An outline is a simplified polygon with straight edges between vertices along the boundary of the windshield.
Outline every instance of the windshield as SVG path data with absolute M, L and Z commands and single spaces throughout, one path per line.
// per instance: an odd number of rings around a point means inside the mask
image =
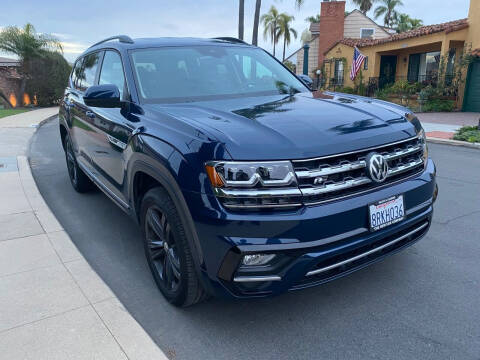
M 166 102 L 177 102 L 196 101 L 247 96 L 286 94 L 292 94 L 309 90 L 293 75 L 274 59 L 261 49 L 244 47 L 206 46 L 194 47 L 172 47 L 141 49 L 133 51 L 131 55 L 140 96 L 145 103 Z

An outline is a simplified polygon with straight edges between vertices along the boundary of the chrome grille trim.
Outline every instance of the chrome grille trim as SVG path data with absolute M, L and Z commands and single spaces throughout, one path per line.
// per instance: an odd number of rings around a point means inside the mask
M 407 139 L 406 139 L 391 143 L 387 143 L 382 145 L 377 146 L 358 150 L 342 153 L 307 159 L 300 159 L 292 160 L 292 162 L 295 166 L 295 163 L 307 162 L 327 159 L 331 159 L 332 158 L 345 156 L 363 152 L 367 152 L 372 151 L 390 146 L 396 145 L 411 141 L 417 139 L 421 138 L 420 137 L 419 135 L 416 135 Z
M 301 179 L 318 177 L 331 175 L 334 174 L 354 170 L 363 168 L 367 167 L 365 161 L 359 161 L 359 162 L 344 164 L 335 167 L 331 167 L 325 168 L 319 170 L 301 171 L 297 171 L 296 174 L 297 178 Z
M 420 158 L 420 159 L 413 161 L 410 162 L 406 164 L 404 164 L 388 170 L 388 177 L 386 178 L 393 176 L 407 171 L 415 167 L 423 164 L 423 159 Z
M 391 153 L 386 154 L 382 154 L 385 158 L 388 162 L 389 161 L 403 157 L 414 153 L 422 150 L 422 147 L 423 146 L 420 145 L 416 146 L 410 147 L 405 150 L 402 150 Z
M 338 183 L 328 184 L 322 187 L 301 188 L 302 194 L 308 196 L 312 196 L 326 193 L 334 191 L 338 191 L 370 183 L 373 182 L 369 178 L 365 177 L 361 177 L 361 178 L 349 180 L 345 181 L 346 182 Z
M 397 243 L 422 230 L 427 227 L 429 223 L 425 221 L 425 223 L 405 234 L 389 242 L 366 252 L 353 257 L 331 265 L 318 269 L 310 271 L 305 276 L 311 276 L 315 275 L 337 268 L 355 261 L 372 254 L 381 250 Z
M 423 152 L 425 148 L 420 136 L 418 135 L 399 142 L 387 144 L 378 147 L 365 149 L 354 152 L 319 158 L 302 160 L 293 160 L 292 163 L 298 179 L 299 187 L 304 197 L 303 203 L 307 205 L 317 204 L 332 201 L 362 193 L 393 184 L 419 174 L 420 167 L 424 164 Z M 384 156 L 389 166 L 385 183 L 377 183 L 369 178 L 367 169 L 366 158 L 372 150 Z
M 423 172 L 423 167 L 422 169 L 415 173 L 404 178 L 391 182 L 379 184 L 380 185 L 372 189 L 360 190 L 352 194 L 343 195 L 333 198 L 324 200 L 316 201 L 304 201 L 304 205 L 311 206 L 319 205 L 322 204 L 333 201 L 341 200 L 349 197 L 354 196 L 362 195 L 369 192 L 373 190 L 376 190 L 384 188 L 388 186 L 392 186 L 413 178 L 419 175 Z

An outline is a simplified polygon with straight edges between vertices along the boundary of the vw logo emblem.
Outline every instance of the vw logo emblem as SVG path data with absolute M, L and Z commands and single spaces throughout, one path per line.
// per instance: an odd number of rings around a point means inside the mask
M 370 178 L 375 182 L 379 183 L 383 182 L 387 178 L 388 172 L 388 164 L 384 157 L 377 153 L 371 153 L 367 155 L 366 161 L 367 171 Z

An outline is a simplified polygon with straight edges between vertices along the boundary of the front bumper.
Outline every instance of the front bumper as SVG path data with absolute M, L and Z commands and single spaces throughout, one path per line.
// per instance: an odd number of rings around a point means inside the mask
M 245 213 L 231 212 L 224 209 L 215 197 L 197 193 L 184 193 L 192 214 L 202 251 L 200 272 L 208 291 L 217 296 L 238 298 L 267 296 L 317 285 L 345 275 L 401 250 L 422 238 L 428 232 L 433 212 L 433 203 L 436 195 L 435 166 L 429 158 L 425 171 L 418 176 L 393 185 L 349 198 L 313 206 L 305 206 L 299 209 L 286 212 L 276 211 L 265 213 L 251 212 Z M 368 204 L 399 194 L 404 194 L 406 220 L 376 232 L 370 232 L 368 226 Z M 253 253 L 277 253 L 276 259 L 270 266 L 239 268 L 243 255 Z

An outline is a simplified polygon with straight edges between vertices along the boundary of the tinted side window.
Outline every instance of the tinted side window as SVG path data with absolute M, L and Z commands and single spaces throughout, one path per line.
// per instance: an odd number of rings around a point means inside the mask
M 82 91 L 95 84 L 94 83 L 100 57 L 100 52 L 94 53 L 89 55 L 85 57 L 83 64 L 83 68 L 81 74 L 81 79 L 79 87 Z
M 121 100 L 123 96 L 125 81 L 122 63 L 120 55 L 114 51 L 106 51 L 105 54 L 99 79 L 99 84 L 113 84 L 117 86 L 120 90 Z
M 71 78 L 73 87 L 78 89 L 79 79 L 80 81 L 81 75 L 81 69 L 83 61 L 83 59 L 78 59 L 76 63 L 72 72 L 72 76 Z

